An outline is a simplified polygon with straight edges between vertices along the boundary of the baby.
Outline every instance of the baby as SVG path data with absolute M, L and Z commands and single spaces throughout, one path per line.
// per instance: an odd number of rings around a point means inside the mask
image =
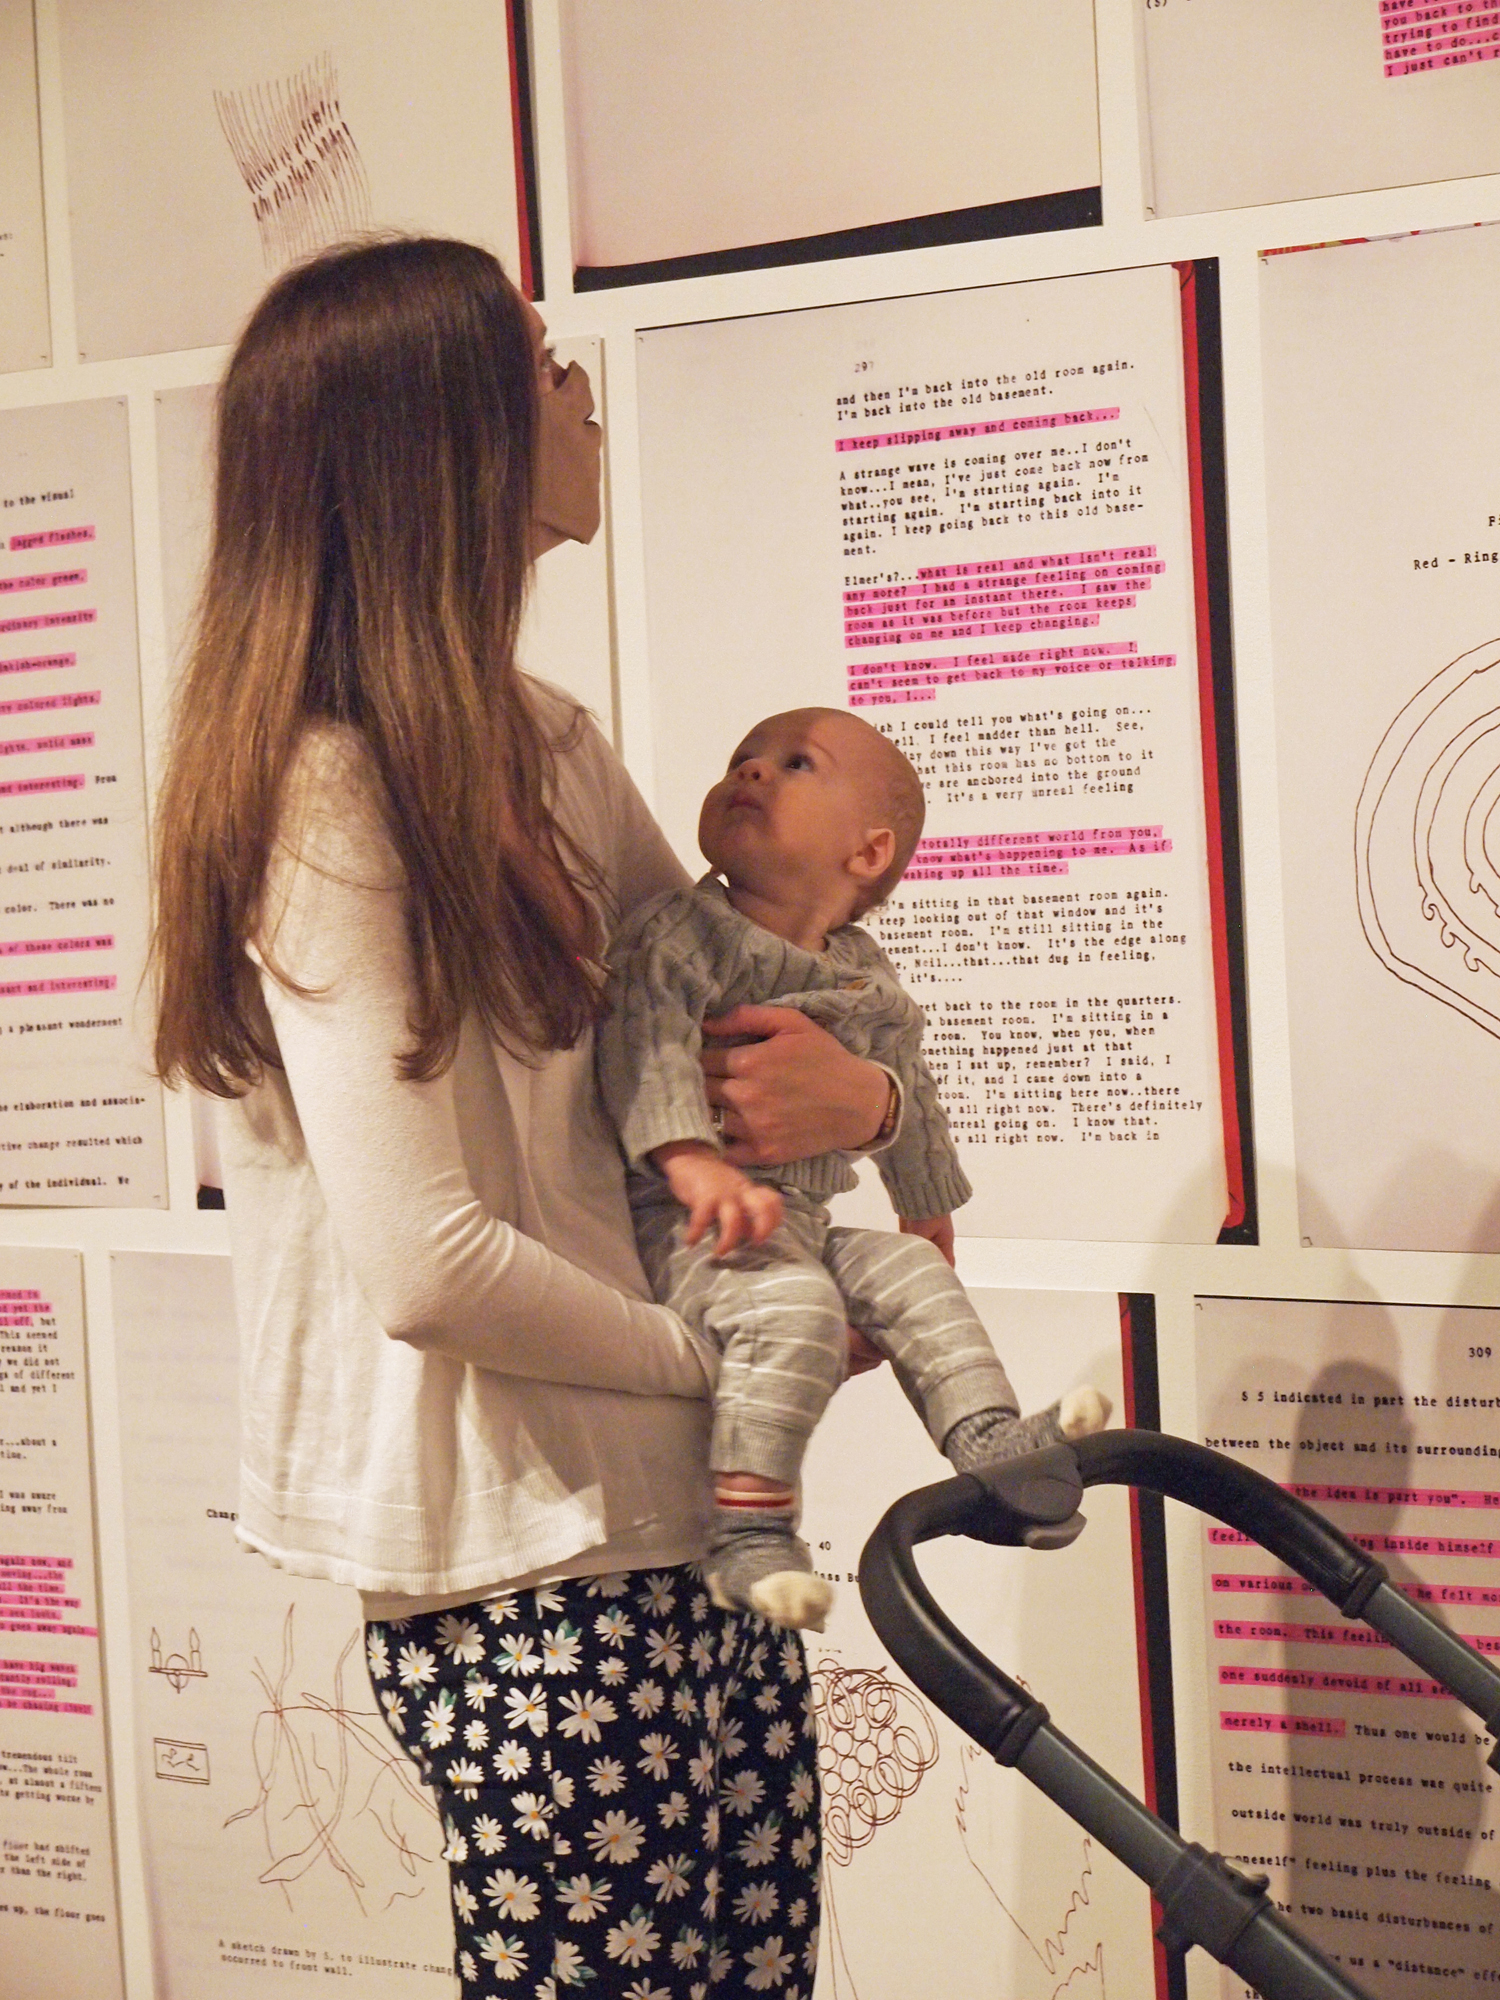
M 630 1198 L 642 1261 L 655 1292 L 722 1352 L 709 1462 L 716 1479 L 707 1576 L 716 1603 L 756 1610 L 781 1625 L 820 1629 L 833 1595 L 795 1533 L 799 1469 L 812 1430 L 845 1371 L 847 1321 L 883 1351 L 934 1441 L 958 1470 L 1099 1430 L 1110 1413 L 1105 1397 L 1087 1387 L 1024 1419 L 1002 1365 L 952 1268 L 952 1211 L 971 1195 L 919 1047 L 923 1019 L 872 938 L 851 921 L 887 897 L 907 866 L 924 823 L 924 796 L 912 765 L 879 731 L 847 712 L 812 707 L 774 716 L 752 728 L 703 804 L 698 842 L 713 871 L 693 888 L 652 899 L 625 926 L 610 952 L 613 1009 L 599 1031 L 600 1080 L 628 1161 Z M 701 1021 L 745 1002 L 794 1006 L 893 1075 L 891 1106 L 875 1158 L 904 1234 L 832 1226 L 824 1202 L 857 1184 L 847 1157 L 835 1153 L 744 1173 L 726 1160 L 700 1072 Z

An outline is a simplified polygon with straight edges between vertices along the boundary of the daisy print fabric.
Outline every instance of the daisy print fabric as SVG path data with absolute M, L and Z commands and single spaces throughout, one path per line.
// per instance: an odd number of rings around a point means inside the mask
M 368 1672 L 388 1724 L 434 1790 L 446 1831 L 461 1993 L 549 2000 L 586 1987 L 589 2000 L 696 2000 L 762 1993 L 780 2000 L 810 2000 L 817 1954 L 819 1850 L 816 1744 L 809 1683 L 800 1638 L 753 1615 L 714 1608 L 696 1567 L 574 1579 L 408 1620 L 366 1625 Z

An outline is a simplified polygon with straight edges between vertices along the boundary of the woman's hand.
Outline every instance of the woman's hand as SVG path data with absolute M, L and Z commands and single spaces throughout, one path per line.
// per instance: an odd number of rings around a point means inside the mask
M 888 1074 L 876 1065 L 850 1054 L 835 1038 L 796 1009 L 771 1005 L 744 1005 L 702 1024 L 705 1037 L 750 1035 L 759 1039 L 726 1049 L 705 1045 L 702 1058 L 708 1100 L 718 1118 L 726 1159 L 738 1165 L 779 1165 L 834 1150 L 858 1150 L 874 1142 L 885 1117 L 892 1087 Z

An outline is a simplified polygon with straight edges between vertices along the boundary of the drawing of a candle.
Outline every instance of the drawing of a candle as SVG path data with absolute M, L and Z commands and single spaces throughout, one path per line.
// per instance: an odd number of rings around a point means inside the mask
M 177 1693 L 181 1694 L 190 1680 L 207 1677 L 202 1662 L 200 1638 L 195 1629 L 190 1628 L 186 1654 L 175 1652 L 164 1657 L 161 1638 L 154 1626 L 150 1635 L 151 1664 L 149 1671 L 163 1676 Z

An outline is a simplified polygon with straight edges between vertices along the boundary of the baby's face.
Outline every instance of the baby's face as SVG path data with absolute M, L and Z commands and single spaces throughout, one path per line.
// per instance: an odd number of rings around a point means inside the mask
M 754 727 L 732 755 L 726 775 L 707 794 L 700 817 L 699 846 L 710 865 L 736 886 L 764 891 L 796 885 L 819 892 L 848 882 L 847 865 L 877 825 L 882 776 L 872 732 L 854 716 L 806 709 L 772 717 Z

